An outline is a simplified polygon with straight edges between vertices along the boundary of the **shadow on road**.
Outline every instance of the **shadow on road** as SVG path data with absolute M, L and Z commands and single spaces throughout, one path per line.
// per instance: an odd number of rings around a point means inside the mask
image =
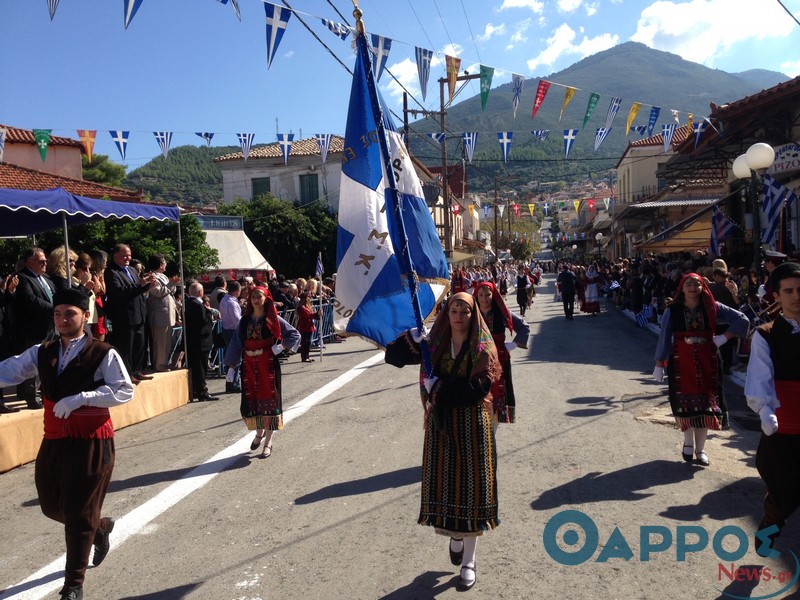
M 295 504 L 302 505 L 329 499 L 368 493 L 420 483 L 421 477 L 421 466 L 417 466 L 372 476 L 362 479 L 339 483 L 330 485 L 296 499 Z
M 120 599 L 123 600 L 180 600 L 186 597 L 192 592 L 202 585 L 201 583 L 196 583 L 192 584 L 187 584 L 164 590 L 147 594 L 126 596 Z
M 761 519 L 762 502 L 765 491 L 765 486 L 759 477 L 748 477 L 733 482 L 705 495 L 696 502 L 685 505 L 673 506 L 659 514 L 664 517 L 684 522 L 699 521 L 706 517 L 718 521 L 724 521 L 746 517 L 750 517 L 755 523 Z M 703 475 L 702 471 L 697 474 L 698 478 Z
M 453 577 L 451 572 L 427 572 L 420 575 L 407 585 L 379 598 L 379 600 L 407 600 L 412 599 L 423 600 L 427 600 L 435 598 L 440 594 L 455 587 L 459 580 L 459 577 Z M 439 579 L 448 575 L 452 578 L 440 584 Z
M 655 492 L 643 493 L 639 490 L 645 490 L 662 485 L 670 485 L 678 482 L 691 480 L 695 475 L 695 469 L 690 465 L 672 461 L 656 460 L 605 474 L 593 472 L 565 484 L 546 491 L 530 504 L 533 510 L 548 510 L 567 505 L 607 501 L 634 501 L 653 496 Z

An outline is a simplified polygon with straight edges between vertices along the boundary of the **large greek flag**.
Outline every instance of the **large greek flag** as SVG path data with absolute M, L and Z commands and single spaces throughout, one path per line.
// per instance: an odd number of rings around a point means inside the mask
M 449 286 L 449 272 L 440 241 L 413 164 L 372 79 L 370 59 L 363 33 L 355 33 L 358 49 L 351 92 L 344 147 L 344 159 L 340 191 L 336 292 L 334 303 L 334 321 L 337 330 L 358 334 L 384 347 L 404 331 L 418 324 L 408 274 L 418 283 L 416 297 L 423 320 L 431 313 Z M 385 169 L 391 163 L 397 192 L 392 188 Z M 395 209 L 399 202 L 403 224 L 397 219 Z M 378 127 L 381 117 L 386 136 L 384 140 Z M 374 104 L 370 96 L 370 83 L 377 100 Z

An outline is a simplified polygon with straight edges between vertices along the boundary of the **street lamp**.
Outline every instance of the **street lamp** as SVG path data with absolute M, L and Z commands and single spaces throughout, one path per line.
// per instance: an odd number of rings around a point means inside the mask
M 595 237 L 597 243 L 598 261 L 599 262 L 600 261 L 601 251 L 601 243 L 604 237 L 604 236 L 602 232 L 598 232 Z
M 734 160 L 732 167 L 734 175 L 737 179 L 750 179 L 750 196 L 752 200 L 753 228 L 753 267 L 756 274 L 760 274 L 761 252 L 761 238 L 760 207 L 758 202 L 759 190 L 759 172 L 768 169 L 774 161 L 775 157 L 774 149 L 766 143 L 756 143 L 749 148 L 746 153 L 739 156 Z

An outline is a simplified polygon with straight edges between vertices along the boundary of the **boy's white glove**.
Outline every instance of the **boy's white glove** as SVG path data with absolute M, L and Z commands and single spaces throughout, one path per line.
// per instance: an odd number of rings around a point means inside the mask
M 665 377 L 664 368 L 660 366 L 656 366 L 652 374 L 654 380 L 659 383 L 663 383 Z
M 718 348 L 725 344 L 728 340 L 728 339 L 724 334 L 720 334 L 713 337 L 712 340 L 714 343 Z
M 423 378 L 423 383 L 426 390 L 429 395 L 431 391 L 431 390 L 438 380 L 438 376 L 433 376 L 430 378 L 426 378 L 428 377 Z
M 274 355 L 279 355 L 284 350 L 284 346 L 280 343 L 276 343 L 278 344 L 273 345 L 271 349 Z
M 63 398 L 54 405 L 54 413 L 56 417 L 64 419 L 68 418 L 73 411 L 84 405 L 84 398 L 79 394 L 68 396 Z
M 761 419 L 761 428 L 765 435 L 770 436 L 778 431 L 778 422 L 777 417 L 773 410 L 768 406 L 764 405 L 759 411 L 759 415 Z
M 428 334 L 427 330 L 423 327 L 422 333 L 416 327 L 409 330 L 409 332 L 413 340 L 419 345 L 423 340 L 428 340 Z

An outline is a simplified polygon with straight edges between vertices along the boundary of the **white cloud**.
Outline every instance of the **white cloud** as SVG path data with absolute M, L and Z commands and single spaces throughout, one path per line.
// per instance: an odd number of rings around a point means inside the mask
M 576 44 L 577 33 L 565 22 L 555 30 L 552 36 L 545 41 L 544 45 L 546 49 L 535 57 L 527 61 L 527 66 L 530 71 L 534 71 L 542 65 L 552 66 L 561 56 L 577 56 L 578 60 L 603 50 L 609 49 L 619 43 L 619 36 L 615 34 L 604 34 L 590 38 L 585 36 Z
M 508 45 L 506 46 L 506 50 L 511 50 L 517 45 L 527 42 L 528 40 L 526 33 L 532 22 L 531 18 L 528 18 L 516 23 L 514 32 L 511 36 Z
M 578 9 L 582 5 L 582 0 L 558 0 L 557 4 L 559 12 L 571 13 Z
M 780 64 L 780 68 L 781 72 L 792 78 L 797 77 L 800 73 L 800 61 L 788 61 Z
M 638 21 L 637 30 L 631 39 L 645 44 L 655 49 L 672 52 L 687 60 L 713 66 L 716 59 L 724 55 L 735 44 L 751 38 L 762 40 L 769 37 L 784 37 L 794 32 L 796 25 L 777 2 L 754 2 L 750 0 L 692 0 L 683 2 L 664 0 L 658 0 L 643 10 Z
M 506 24 L 501 24 L 495 27 L 492 23 L 487 23 L 485 27 L 484 33 L 477 36 L 477 40 L 483 42 L 490 40 L 493 36 L 500 35 L 505 35 L 506 31 Z
M 514 8 L 527 8 L 537 14 L 541 14 L 544 9 L 544 2 L 537 0 L 504 0 L 499 10 L 504 10 Z

